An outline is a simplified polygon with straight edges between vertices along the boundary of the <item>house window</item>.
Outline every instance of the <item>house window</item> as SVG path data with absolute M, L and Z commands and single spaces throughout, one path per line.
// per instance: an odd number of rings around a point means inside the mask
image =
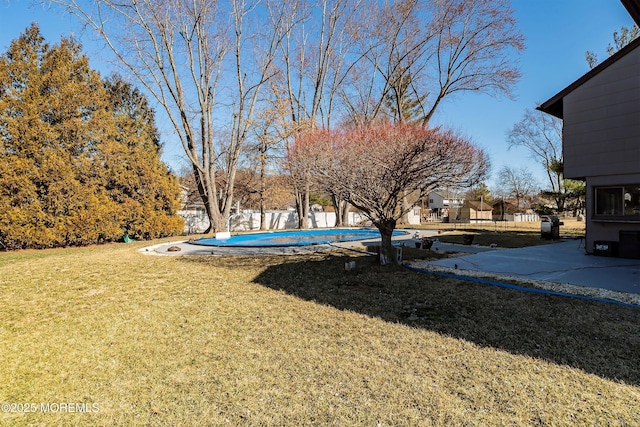
M 595 216 L 637 216 L 640 220 L 640 184 L 636 185 L 629 185 L 613 187 L 599 187 L 595 188 Z
M 601 216 L 622 215 L 623 209 L 623 187 L 610 187 L 606 188 L 595 188 L 596 198 L 596 215 Z
M 633 215 L 640 216 L 640 185 L 636 185 L 632 186 L 624 186 L 624 216 Z

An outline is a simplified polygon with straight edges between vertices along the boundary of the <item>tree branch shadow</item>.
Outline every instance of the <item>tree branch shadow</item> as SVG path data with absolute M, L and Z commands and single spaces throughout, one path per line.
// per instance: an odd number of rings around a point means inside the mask
M 379 266 L 372 257 L 334 254 L 323 256 L 289 259 L 281 257 L 279 262 L 272 262 L 254 279 L 255 283 L 296 296 L 302 299 L 379 318 L 390 322 L 401 323 L 506 351 L 580 369 L 607 379 L 640 385 L 640 365 L 637 358 L 640 353 L 640 311 L 634 308 L 592 301 L 529 293 L 418 273 L 399 266 Z M 356 269 L 345 271 L 345 262 L 356 260 Z

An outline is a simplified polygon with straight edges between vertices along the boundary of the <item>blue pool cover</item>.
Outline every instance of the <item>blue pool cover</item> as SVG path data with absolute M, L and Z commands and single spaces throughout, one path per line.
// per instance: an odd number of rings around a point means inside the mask
M 380 239 L 380 232 L 376 229 L 312 229 L 310 230 L 302 230 L 270 232 L 254 233 L 235 235 L 225 239 L 207 238 L 203 238 L 193 241 L 193 244 L 209 246 L 232 247 L 268 247 L 301 246 L 327 244 L 335 242 L 354 241 L 366 239 Z M 408 234 L 406 231 L 394 231 L 394 236 Z

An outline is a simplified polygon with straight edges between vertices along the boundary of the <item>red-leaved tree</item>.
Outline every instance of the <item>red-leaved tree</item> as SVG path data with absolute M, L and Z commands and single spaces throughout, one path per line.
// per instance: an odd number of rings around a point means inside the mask
M 437 129 L 426 129 L 420 126 L 404 124 L 384 125 L 336 130 L 314 130 L 297 139 L 290 154 L 307 168 L 308 172 L 325 186 L 333 188 L 355 207 L 363 212 L 379 230 L 382 237 L 380 263 L 385 264 L 393 260 L 392 234 L 398 221 L 410 208 L 402 208 L 402 199 L 405 194 L 413 193 L 421 197 L 438 187 L 470 186 L 479 181 L 487 173 L 488 161 L 484 152 L 465 139 L 449 131 Z

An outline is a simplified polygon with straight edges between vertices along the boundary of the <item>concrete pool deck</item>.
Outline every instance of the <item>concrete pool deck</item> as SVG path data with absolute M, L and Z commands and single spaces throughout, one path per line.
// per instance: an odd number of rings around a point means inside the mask
M 361 240 L 350 241 L 333 244 L 320 244 L 304 246 L 249 247 L 217 246 L 211 246 L 191 244 L 186 240 L 173 241 L 144 248 L 139 251 L 146 254 L 165 255 L 195 255 L 199 256 L 212 255 L 243 255 L 247 256 L 256 255 L 265 255 L 296 254 L 314 252 L 335 249 L 335 247 L 351 248 L 368 244 L 372 245 L 379 244 L 379 240 L 368 237 Z M 410 233 L 402 235 L 393 236 L 393 241 L 400 243 L 411 240 L 417 230 L 402 230 Z M 420 232 L 421 236 L 430 236 L 436 233 L 422 230 Z M 180 249 L 178 250 L 168 250 L 172 247 Z
M 331 249 L 331 246 L 327 245 L 296 246 L 280 247 L 223 247 L 196 245 L 183 240 L 156 245 L 141 249 L 140 252 L 147 254 L 173 256 L 185 255 L 196 256 L 209 256 L 213 255 L 222 256 L 236 255 L 241 256 L 270 255 L 281 255 L 296 254 L 314 252 Z
M 450 253 L 451 258 L 429 261 L 420 261 L 412 263 L 412 267 L 428 269 L 438 268 L 451 269 L 457 273 L 474 272 L 501 277 L 513 277 L 527 280 L 551 282 L 560 284 L 602 289 L 617 292 L 640 295 L 640 260 L 595 256 L 585 254 L 584 244 L 583 240 L 563 240 L 557 243 L 514 249 L 490 248 L 473 245 L 463 245 L 449 244 L 436 241 L 431 249 Z M 327 245 L 267 248 L 224 248 L 193 245 L 186 241 L 172 242 L 141 249 L 142 253 L 150 253 L 164 255 L 222 255 L 297 254 L 327 250 L 333 247 L 340 247 L 348 249 L 368 243 L 375 244 L 371 239 L 355 242 L 345 242 Z M 417 230 L 409 230 L 409 235 L 393 237 L 397 245 L 414 246 L 413 236 Z M 435 232 L 419 230 L 420 237 L 434 236 Z M 173 253 L 168 249 L 173 246 L 181 249 Z
M 474 254 L 459 256 L 435 261 L 425 262 L 425 267 L 432 266 L 487 273 L 499 276 L 508 276 L 595 288 L 640 295 L 640 260 L 604 257 L 585 254 L 584 248 L 578 240 L 569 240 L 552 244 L 522 248 L 487 251 Z

